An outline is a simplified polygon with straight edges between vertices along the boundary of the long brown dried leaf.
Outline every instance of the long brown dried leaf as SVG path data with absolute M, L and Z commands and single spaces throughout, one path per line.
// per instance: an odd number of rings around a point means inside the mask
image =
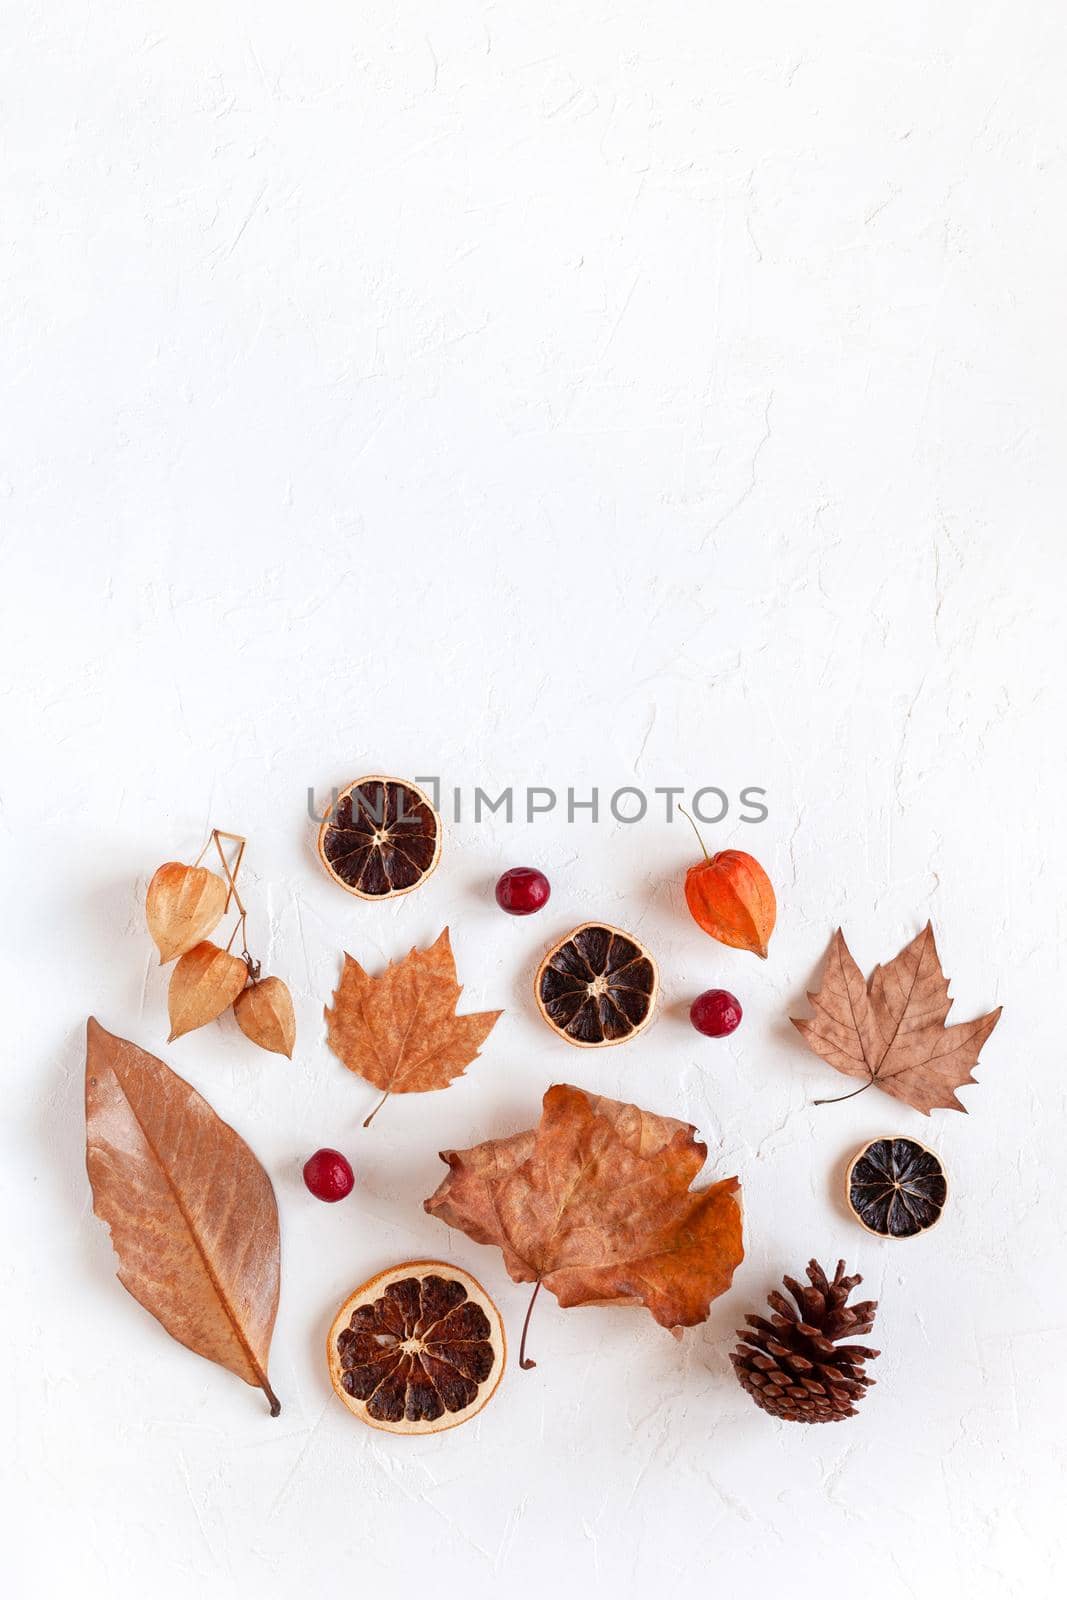
M 659 1324 L 670 1328 L 695 1325 L 707 1318 L 711 1300 L 728 1288 L 743 1255 L 739 1181 L 730 1177 L 702 1190 L 690 1189 L 708 1154 L 691 1125 L 561 1084 L 547 1090 L 538 1128 L 463 1150 L 441 1152 L 451 1170 L 424 1208 L 478 1242 L 500 1246 L 511 1279 L 549 1288 L 563 1307 L 590 1304 L 644 1305 Z
M 391 1093 L 425 1092 L 444 1088 L 475 1059 L 501 1011 L 455 1015 L 461 993 L 447 927 L 428 950 L 413 949 L 400 962 L 390 963 L 382 977 L 372 978 L 350 955 L 345 955 L 342 977 L 334 996 L 334 1009 L 325 1008 L 329 1046 L 346 1067 L 384 1091 L 382 1100 L 364 1123 L 365 1127 Z
M 954 1090 L 975 1080 L 972 1073 L 980 1051 L 1001 1015 L 1001 1007 L 968 1023 L 945 1025 L 952 1003 L 937 951 L 931 923 L 887 965 L 876 967 L 866 984 L 839 928 L 832 939 L 821 988 L 807 996 L 817 1015 L 812 1019 L 791 1019 L 810 1047 L 844 1075 L 865 1080 L 864 1088 L 875 1085 L 927 1115 L 936 1107 L 967 1111 Z
M 194 1089 L 159 1060 L 89 1019 L 87 1031 L 86 1086 L 87 1164 L 95 1214 L 109 1226 L 121 1283 L 180 1343 L 263 1390 L 275 1416 L 280 1408 L 266 1373 L 279 1293 L 280 1247 L 277 1206 L 270 1180 L 251 1150 Z

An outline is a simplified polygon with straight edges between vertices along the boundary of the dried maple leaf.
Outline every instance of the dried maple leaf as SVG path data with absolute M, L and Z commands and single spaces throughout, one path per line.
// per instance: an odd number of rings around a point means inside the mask
M 501 1011 L 455 1015 L 460 993 L 447 926 L 432 946 L 425 950 L 412 949 L 403 960 L 390 964 L 380 978 L 371 978 L 353 958 L 345 953 L 342 977 L 334 996 L 334 1009 L 325 1008 L 329 1046 L 347 1068 L 385 1092 L 363 1124 L 366 1128 L 390 1094 L 442 1090 L 475 1059 Z
M 832 939 L 821 989 L 807 996 L 816 1013 L 815 1019 L 791 1019 L 811 1049 L 844 1074 L 867 1079 L 859 1093 L 874 1084 L 927 1115 L 933 1108 L 967 1109 L 953 1092 L 962 1085 L 976 1081 L 972 1075 L 981 1048 L 1001 1015 L 1001 1007 L 969 1023 L 945 1025 L 952 1003 L 936 949 L 931 923 L 886 966 L 877 966 L 866 984 L 839 928 Z
M 180 1343 L 264 1390 L 275 1416 L 280 1408 L 266 1373 L 279 1294 L 280 1248 L 277 1206 L 270 1180 L 251 1150 L 191 1086 L 155 1057 L 88 1020 L 86 1080 L 87 1165 L 96 1215 L 109 1226 L 121 1283 Z
M 689 1189 L 705 1162 L 707 1147 L 695 1139 L 693 1126 L 563 1084 L 547 1090 L 538 1128 L 460 1151 L 441 1152 L 451 1171 L 425 1205 L 426 1210 L 478 1242 L 500 1246 L 511 1279 L 536 1284 L 522 1332 L 520 1366 L 531 1367 L 524 1348 L 533 1304 L 543 1283 L 563 1307 L 593 1304 L 644 1305 L 663 1327 L 692 1326 L 706 1320 L 711 1300 L 726 1290 L 743 1255 L 739 1183 L 731 1177 L 702 1190 Z

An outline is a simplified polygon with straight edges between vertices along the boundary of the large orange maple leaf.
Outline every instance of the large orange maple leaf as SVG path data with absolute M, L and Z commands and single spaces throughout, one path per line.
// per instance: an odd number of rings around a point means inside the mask
M 594 1304 L 644 1305 L 661 1325 L 671 1328 L 704 1322 L 712 1300 L 727 1289 L 743 1254 L 739 1180 L 731 1176 L 702 1190 L 690 1190 L 708 1154 L 691 1125 L 563 1084 L 547 1090 L 538 1128 L 463 1150 L 441 1152 L 451 1170 L 425 1205 L 426 1210 L 478 1242 L 499 1246 L 513 1281 L 536 1283 L 530 1309 L 542 1284 L 554 1293 L 561 1307 Z M 520 1350 L 520 1365 L 534 1366 L 525 1356 L 528 1310 Z

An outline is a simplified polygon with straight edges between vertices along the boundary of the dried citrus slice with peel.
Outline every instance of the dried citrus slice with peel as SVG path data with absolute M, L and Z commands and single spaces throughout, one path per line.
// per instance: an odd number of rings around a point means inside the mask
M 630 934 L 603 923 L 590 922 L 581 925 L 548 952 L 535 975 L 535 996 L 542 1015 L 551 1028 L 570 1043 L 583 1047 L 596 1047 L 618 1043 L 635 1036 L 650 1023 L 658 991 L 658 973 L 650 953 Z
M 438 1261 L 410 1261 L 378 1274 L 351 1294 L 335 1317 L 327 1339 L 328 1365 L 334 1389 L 347 1408 L 371 1426 L 396 1434 L 428 1434 L 455 1427 L 479 1413 L 496 1391 L 506 1360 L 506 1340 L 499 1311 L 482 1286 L 465 1271 Z
M 405 894 L 418 887 L 436 868 L 441 850 L 441 819 L 428 798 L 414 783 L 389 777 L 371 776 L 356 780 L 341 792 L 320 826 L 318 849 L 324 867 L 341 887 L 363 899 L 380 900 Z
M 849 1205 L 855 1217 L 867 1231 L 884 1238 L 909 1238 L 926 1231 L 940 1220 L 947 1198 L 948 1186 L 942 1163 L 934 1152 L 907 1136 L 873 1139 L 851 1160 L 846 1177 L 846 1191 Z

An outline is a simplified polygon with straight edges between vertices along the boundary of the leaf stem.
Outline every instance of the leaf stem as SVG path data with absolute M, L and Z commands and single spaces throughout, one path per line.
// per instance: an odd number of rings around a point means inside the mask
M 679 804 L 678 809 L 690 822 L 698 839 L 706 861 L 710 860 L 711 858 L 698 829 L 695 821 L 687 809 Z
M 528 1306 L 522 1328 L 520 1343 L 519 1364 L 521 1369 L 528 1370 L 535 1368 L 537 1363 L 526 1356 L 526 1341 L 532 1313 L 543 1280 L 538 1277 Z
M 819 1106 L 843 1102 L 864 1092 L 875 1083 L 875 1076 L 872 1074 L 867 1082 L 858 1089 L 837 1097 L 818 1099 L 812 1105 Z
M 265 1374 L 261 1380 L 261 1386 L 270 1404 L 270 1415 L 275 1418 L 280 1414 L 281 1408 L 280 1402 L 274 1393 Z
M 369 1127 L 374 1118 L 390 1096 L 392 1090 L 386 1090 L 379 1102 L 361 1125 L 365 1128 Z

